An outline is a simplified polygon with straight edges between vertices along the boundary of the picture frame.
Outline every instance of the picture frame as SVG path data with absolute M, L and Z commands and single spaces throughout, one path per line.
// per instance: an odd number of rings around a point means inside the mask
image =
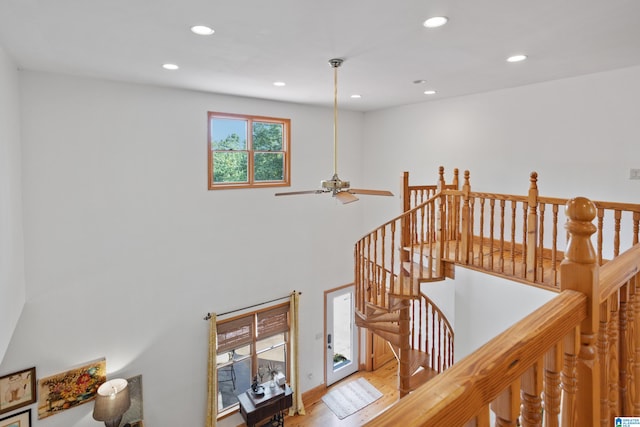
M 0 377 L 0 414 L 8 412 L 31 404 L 36 401 L 36 368 L 32 367 L 24 370 L 11 373 Z
M 94 400 L 97 392 L 98 387 L 106 381 L 106 359 L 102 358 L 94 361 L 58 374 L 43 378 L 38 379 L 38 419 L 42 419 L 63 411 Z
M 0 427 L 31 427 L 31 409 L 27 409 L 27 410 L 14 414 L 4 418 L 0 419 Z

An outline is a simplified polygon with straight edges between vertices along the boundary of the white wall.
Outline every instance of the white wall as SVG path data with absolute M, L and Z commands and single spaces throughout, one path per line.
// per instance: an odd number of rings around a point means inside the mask
M 558 293 L 530 286 L 525 286 L 518 283 L 459 267 L 456 267 L 456 278 L 453 282 L 455 290 L 455 360 L 458 361 L 476 350 L 494 337 L 558 295 Z
M 24 254 L 23 244 L 21 163 L 19 94 L 19 83 L 17 67 L 0 45 L 0 362 L 2 362 L 25 301 Z
M 25 250 L 28 285 L 27 302 L 0 372 L 36 365 L 39 378 L 100 357 L 107 357 L 108 377 L 143 375 L 145 421 L 151 426 L 203 426 L 205 414 L 208 323 L 202 317 L 209 311 L 222 312 L 289 294 L 292 289 L 301 290 L 301 360 L 302 392 L 323 383 L 323 340 L 314 338 L 323 332 L 323 291 L 353 281 L 353 244 L 364 232 L 360 221 L 369 201 L 340 206 L 328 195 L 274 197 L 275 189 L 207 191 L 207 110 L 292 118 L 292 190 L 314 189 L 332 174 L 332 111 L 328 109 L 31 72 L 22 72 Z M 341 113 L 341 169 L 357 178 L 361 173 L 362 113 Z M 95 426 L 88 404 L 37 422 L 33 425 Z M 239 415 L 223 421 L 228 425 L 240 424 Z
M 365 179 L 381 182 L 398 181 L 402 171 L 409 171 L 413 183 L 435 182 L 438 177 L 438 166 L 445 166 L 447 180 L 451 179 L 453 168 L 470 169 L 472 190 L 526 195 L 529 185 L 529 174 L 535 170 L 539 173 L 538 185 L 541 195 L 563 197 L 585 196 L 598 200 L 613 200 L 640 203 L 640 180 L 629 180 L 629 168 L 640 168 L 640 122 L 637 118 L 640 95 L 640 67 L 624 69 L 475 95 L 422 103 L 367 113 L 365 117 Z

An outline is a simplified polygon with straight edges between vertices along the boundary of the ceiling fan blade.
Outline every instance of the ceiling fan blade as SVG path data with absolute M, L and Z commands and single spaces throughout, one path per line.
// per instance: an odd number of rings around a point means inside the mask
M 322 190 L 304 190 L 306 191 L 301 191 L 285 192 L 275 193 L 275 196 L 296 195 L 307 194 L 320 194 L 325 192 Z
M 335 194 L 335 196 L 341 203 L 345 204 L 357 201 L 359 199 L 348 191 L 340 191 Z
M 389 191 L 383 190 L 377 190 L 359 189 L 355 189 L 351 188 L 353 189 L 349 189 L 349 192 L 356 194 L 372 195 L 387 196 L 393 196 L 393 193 Z

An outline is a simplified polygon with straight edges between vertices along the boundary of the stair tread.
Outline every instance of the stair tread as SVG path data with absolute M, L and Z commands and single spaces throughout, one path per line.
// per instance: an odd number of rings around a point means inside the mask
M 438 372 L 430 368 L 423 368 L 423 369 L 413 374 L 410 378 L 410 390 L 413 391 L 427 382 L 431 379 L 438 375 Z

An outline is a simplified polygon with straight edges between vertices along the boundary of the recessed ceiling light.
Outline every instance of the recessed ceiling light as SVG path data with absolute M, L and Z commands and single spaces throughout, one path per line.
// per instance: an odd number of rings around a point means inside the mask
M 353 99 L 360 99 L 361 97 L 361 95 L 359 94 L 352 94 L 350 97 Z
M 424 93 L 426 95 L 432 95 L 436 94 L 436 91 L 434 90 L 425 90 Z
M 286 83 L 281 81 L 277 81 L 272 84 L 275 86 L 281 87 L 286 86 Z
M 437 16 L 435 17 L 431 17 L 424 21 L 423 26 L 427 28 L 436 28 L 442 26 L 446 24 L 448 20 L 448 18 L 443 16 Z
M 416 80 L 414 80 L 413 83 L 416 84 L 425 84 L 426 82 L 426 80 L 420 79 Z
M 212 35 L 215 31 L 211 28 L 207 26 L 200 25 L 196 25 L 191 27 L 191 31 L 196 34 L 199 35 Z
M 522 54 L 517 54 L 519 55 L 514 55 L 507 58 L 507 62 L 519 62 L 523 61 L 527 59 L 527 56 Z
M 166 63 L 162 65 L 163 68 L 167 70 L 175 70 L 179 69 L 179 66 L 175 64 L 170 63 Z

